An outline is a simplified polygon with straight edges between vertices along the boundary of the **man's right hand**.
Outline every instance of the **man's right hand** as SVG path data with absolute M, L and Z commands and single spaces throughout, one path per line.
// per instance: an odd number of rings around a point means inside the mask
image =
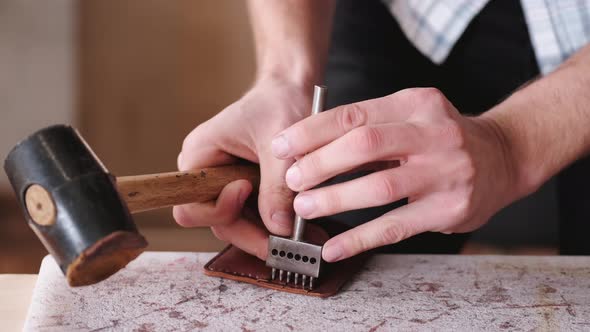
M 173 215 L 177 223 L 185 227 L 211 226 L 213 233 L 220 239 L 231 243 L 245 251 L 266 260 L 268 231 L 272 233 L 285 236 L 290 234 L 293 220 L 293 210 L 292 203 L 294 195 L 285 182 L 285 173 L 294 160 L 282 160 L 275 158 L 272 152 L 271 142 L 274 135 L 307 116 L 310 111 L 312 86 L 301 86 L 284 80 L 272 79 L 262 79 L 257 82 L 252 89 L 239 100 L 228 107 L 211 119 L 198 126 L 185 138 L 178 160 L 178 167 L 181 171 L 221 165 L 231 164 L 239 158 L 260 164 L 261 179 L 258 201 L 259 212 L 264 227 L 255 213 L 244 213 L 244 203 L 252 191 L 252 186 L 247 180 L 238 180 L 227 185 L 222 191 L 216 202 L 205 204 L 194 203 L 174 207 Z

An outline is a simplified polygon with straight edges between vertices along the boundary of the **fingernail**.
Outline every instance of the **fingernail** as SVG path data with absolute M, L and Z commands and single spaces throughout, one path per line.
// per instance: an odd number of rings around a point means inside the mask
M 288 140 L 283 136 L 285 135 L 281 135 L 272 140 L 271 145 L 271 149 L 273 154 L 277 157 L 287 157 L 289 153 L 290 148 Z
M 302 183 L 302 177 L 301 172 L 298 166 L 294 165 L 286 171 L 286 181 L 289 186 L 293 189 L 296 189 L 300 187 Z
M 294 203 L 294 207 L 297 213 L 301 216 L 306 217 L 312 214 L 314 211 L 316 207 L 315 200 L 309 195 L 300 195 L 295 198 Z
M 283 211 L 276 211 L 278 212 L 274 212 L 271 216 L 271 221 L 276 224 L 283 228 L 290 228 L 293 222 L 293 214 L 289 212 Z
M 338 244 L 336 244 L 332 245 L 324 246 L 323 253 L 323 257 L 325 261 L 329 262 L 333 262 L 338 260 L 343 256 L 343 252 L 341 248 Z

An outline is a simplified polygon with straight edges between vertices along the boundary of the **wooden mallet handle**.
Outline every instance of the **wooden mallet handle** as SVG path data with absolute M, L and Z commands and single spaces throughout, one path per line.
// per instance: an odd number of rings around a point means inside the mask
M 243 179 L 250 181 L 254 189 L 257 189 L 260 181 L 259 168 L 254 165 L 229 165 L 207 168 L 186 172 L 177 172 L 143 175 L 118 177 L 116 182 L 118 191 L 126 202 L 131 213 L 138 212 L 170 206 L 196 202 L 206 202 L 216 199 L 225 185 L 236 180 Z

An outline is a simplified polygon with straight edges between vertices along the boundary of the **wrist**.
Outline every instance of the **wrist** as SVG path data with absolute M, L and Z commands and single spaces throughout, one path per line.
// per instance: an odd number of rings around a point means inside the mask
M 269 54 L 261 57 L 258 62 L 256 77 L 256 81 L 266 80 L 286 82 L 301 87 L 309 87 L 323 82 L 323 65 L 316 61 L 311 60 L 309 56 L 295 53 L 289 54 Z
M 264 82 L 268 81 L 277 82 L 282 82 L 297 87 L 304 88 L 308 88 L 311 86 L 322 83 L 322 78 L 311 70 L 303 67 L 304 66 L 288 66 L 274 65 L 258 69 L 256 75 L 256 82 Z
M 313 86 L 322 82 L 313 75 L 306 75 L 296 72 L 291 71 L 288 69 L 282 70 L 278 69 L 281 67 L 275 67 L 275 68 L 259 72 L 253 84 L 253 89 L 264 91 L 268 91 L 270 89 L 276 89 L 278 88 L 289 95 L 293 99 L 303 98 L 310 101 L 313 93 Z
M 526 138 L 522 135 L 518 134 L 518 126 L 515 126 L 506 115 L 507 110 L 503 110 L 500 105 L 476 118 L 487 127 L 493 138 L 494 144 L 498 149 L 502 160 L 509 174 L 510 182 L 510 191 L 517 196 L 512 199 L 518 199 L 534 192 L 542 185 L 543 181 L 537 171 L 536 165 L 531 165 L 530 159 L 526 153 L 522 150 L 527 148 Z

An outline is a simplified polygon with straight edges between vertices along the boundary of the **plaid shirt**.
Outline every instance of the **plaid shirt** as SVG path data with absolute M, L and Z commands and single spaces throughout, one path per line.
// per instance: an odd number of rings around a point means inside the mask
M 489 0 L 383 0 L 397 20 L 406 36 L 411 40 L 418 50 L 437 64 L 444 62 L 448 55 L 471 21 L 483 8 Z M 541 73 L 546 74 L 550 72 L 574 53 L 590 41 L 590 0 L 521 0 L 524 13 L 536 57 Z

